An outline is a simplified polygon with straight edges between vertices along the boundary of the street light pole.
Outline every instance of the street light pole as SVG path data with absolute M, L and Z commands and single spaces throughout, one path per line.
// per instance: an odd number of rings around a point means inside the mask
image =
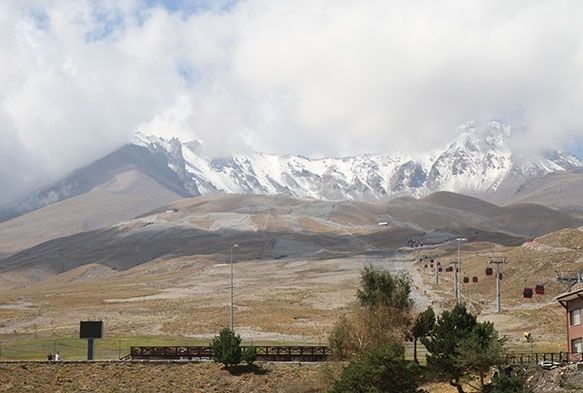
M 461 237 L 456 239 L 458 248 L 458 250 L 456 272 L 459 268 L 459 272 L 456 276 L 456 286 L 457 290 L 456 297 L 457 304 L 461 304 L 462 300 L 461 299 L 461 287 L 459 284 L 459 277 L 461 274 L 461 267 L 460 250 L 460 246 L 462 242 L 466 242 L 468 240 L 465 238 L 461 238 Z
M 239 247 L 239 246 L 236 242 L 230 249 L 230 329 L 233 333 L 234 329 L 234 288 L 233 267 L 233 249 Z

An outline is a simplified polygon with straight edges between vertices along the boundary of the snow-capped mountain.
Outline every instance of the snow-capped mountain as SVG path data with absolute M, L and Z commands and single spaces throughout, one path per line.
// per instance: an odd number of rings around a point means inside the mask
M 165 154 L 169 168 L 178 175 L 186 189 L 193 195 L 206 195 L 220 193 L 284 194 L 294 196 L 333 200 L 342 199 L 377 200 L 397 195 L 424 196 L 437 191 L 449 191 L 479 196 L 489 200 L 501 203 L 508 201 L 521 185 L 539 176 L 552 172 L 566 170 L 583 165 L 583 161 L 572 154 L 554 151 L 543 154 L 521 154 L 511 147 L 511 128 L 495 121 L 482 124 L 469 123 L 460 127 L 456 139 L 442 149 L 424 154 L 410 155 L 367 154 L 344 158 L 311 159 L 296 155 L 254 153 L 237 155 L 227 158 L 213 158 L 205 153 L 203 144 L 199 141 L 183 143 L 176 139 L 166 140 L 156 136 L 146 136 L 139 132 L 135 134 L 133 144 L 146 148 L 154 154 Z

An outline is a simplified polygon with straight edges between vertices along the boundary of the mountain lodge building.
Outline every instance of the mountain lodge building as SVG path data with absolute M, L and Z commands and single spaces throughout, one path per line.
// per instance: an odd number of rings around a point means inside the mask
M 583 299 L 583 283 L 575 284 L 571 290 L 571 291 L 558 296 L 556 299 L 565 309 L 566 313 L 567 335 L 567 352 L 574 354 L 583 354 L 583 326 L 582 321 Z

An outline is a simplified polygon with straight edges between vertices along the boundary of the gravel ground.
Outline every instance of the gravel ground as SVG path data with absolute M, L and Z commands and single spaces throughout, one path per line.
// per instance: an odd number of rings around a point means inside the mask
M 535 393 L 573 392 L 578 392 L 583 390 L 583 370 L 578 369 L 577 365 L 570 365 L 568 366 L 546 371 L 538 368 L 529 379 L 530 384 Z

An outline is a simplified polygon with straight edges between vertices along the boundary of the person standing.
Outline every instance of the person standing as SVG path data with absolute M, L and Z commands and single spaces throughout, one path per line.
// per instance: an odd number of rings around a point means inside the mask
M 60 360 L 60 353 L 58 352 L 56 353 L 54 358 L 55 362 L 59 362 Z

